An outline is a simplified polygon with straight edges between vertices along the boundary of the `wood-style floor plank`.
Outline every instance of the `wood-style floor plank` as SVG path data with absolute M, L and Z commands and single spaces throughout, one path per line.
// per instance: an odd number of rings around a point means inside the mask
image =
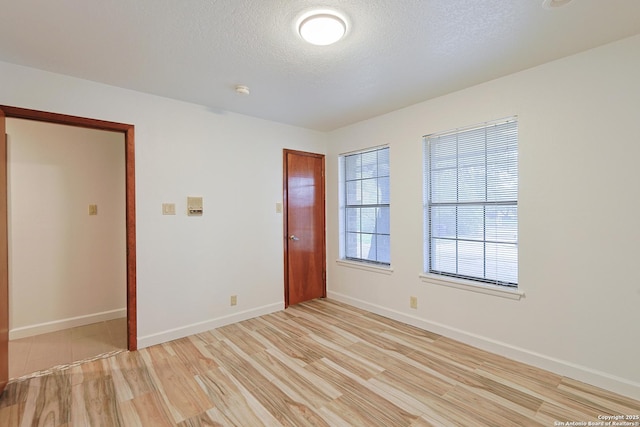
M 381 316 L 329 300 L 314 300 L 274 313 L 130 353 L 125 352 L 52 372 L 48 375 L 12 381 L 0 398 L 0 426 L 160 426 L 201 427 L 210 426 L 268 427 L 289 426 L 384 426 L 388 427 L 479 426 L 552 426 L 558 421 L 598 421 L 598 415 L 640 415 L 640 401 L 529 366 Z
M 185 363 L 176 356 L 155 359 L 152 351 L 148 352 L 149 358 L 145 359 L 149 366 L 150 375 L 166 405 L 173 417 L 173 422 L 180 422 L 184 420 L 195 416 L 205 411 L 211 407 L 211 403 L 207 396 L 199 386 L 194 376 L 190 374 L 190 371 Z

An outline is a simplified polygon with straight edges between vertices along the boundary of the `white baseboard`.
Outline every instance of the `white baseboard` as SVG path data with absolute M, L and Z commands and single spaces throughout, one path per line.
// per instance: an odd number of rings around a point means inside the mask
M 335 292 L 328 291 L 328 298 L 341 302 L 414 326 L 451 338 L 472 346 L 494 353 L 567 377 L 580 381 L 636 399 L 640 399 L 640 384 L 632 381 L 570 362 L 538 353 L 445 325 L 407 314 Z
M 191 335 L 200 333 L 230 324 L 279 311 L 284 309 L 284 302 L 278 302 L 232 314 L 172 329 L 161 332 L 138 337 L 137 342 L 139 349 L 185 337 Z
M 127 313 L 126 308 L 113 310 L 63 319 L 22 327 L 14 328 L 9 331 L 9 339 L 12 340 L 43 334 L 85 325 L 126 317 Z

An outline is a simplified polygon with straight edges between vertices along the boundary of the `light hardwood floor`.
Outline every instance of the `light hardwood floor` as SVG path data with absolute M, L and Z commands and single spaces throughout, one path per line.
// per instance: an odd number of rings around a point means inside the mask
M 474 348 L 441 336 L 328 300 L 314 300 L 282 311 L 134 352 L 126 352 L 28 380 L 11 382 L 0 400 L 0 426 L 240 426 L 244 427 L 263 426 L 553 426 L 556 421 L 595 422 L 599 415 L 640 415 L 640 402 Z
M 127 338 L 126 323 L 127 319 L 125 317 L 91 324 L 9 341 L 9 378 L 15 379 L 57 366 L 69 364 L 106 353 L 127 349 Z

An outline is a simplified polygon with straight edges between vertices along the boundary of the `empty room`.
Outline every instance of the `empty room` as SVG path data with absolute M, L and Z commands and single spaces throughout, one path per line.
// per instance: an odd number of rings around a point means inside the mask
M 0 155 L 0 426 L 499 426 L 640 425 L 640 251 L 640 167 L 640 3 L 636 0 L 382 0 L 326 1 L 190 0 L 0 2 L 0 132 L 6 134 Z M 86 134 L 75 148 L 54 146 L 59 128 Z M 51 349 L 76 334 L 92 351 Z M 24 133 L 41 132 L 26 154 Z M 103 332 L 91 338 L 75 328 Z

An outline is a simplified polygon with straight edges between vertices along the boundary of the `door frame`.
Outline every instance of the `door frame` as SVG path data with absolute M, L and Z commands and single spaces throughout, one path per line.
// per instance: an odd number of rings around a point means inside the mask
M 9 106 L 0 105 L 0 109 L 4 114 L 6 118 L 17 118 L 57 124 L 74 126 L 100 130 L 120 132 L 124 134 L 125 142 L 125 169 L 126 237 L 126 271 L 127 283 L 126 287 L 127 301 L 127 348 L 131 351 L 137 350 L 137 331 L 136 268 L 136 227 L 135 204 L 135 174 L 134 125 L 68 115 L 41 111 Z M 0 223 L 0 227 L 7 227 L 6 216 L 3 223 Z M 6 188 L 2 190 L 6 200 L 7 192 Z M 1 245 L 8 242 L 0 242 Z
M 287 158 L 288 154 L 293 154 L 320 158 L 322 162 L 322 212 L 323 232 L 322 236 L 323 274 L 323 280 L 324 288 L 323 297 L 326 297 L 326 194 L 325 171 L 325 155 L 321 154 L 301 151 L 288 149 L 283 149 L 283 228 L 284 232 L 283 237 L 284 259 L 284 305 L 286 309 L 289 305 L 289 240 L 288 217 L 288 163 Z

